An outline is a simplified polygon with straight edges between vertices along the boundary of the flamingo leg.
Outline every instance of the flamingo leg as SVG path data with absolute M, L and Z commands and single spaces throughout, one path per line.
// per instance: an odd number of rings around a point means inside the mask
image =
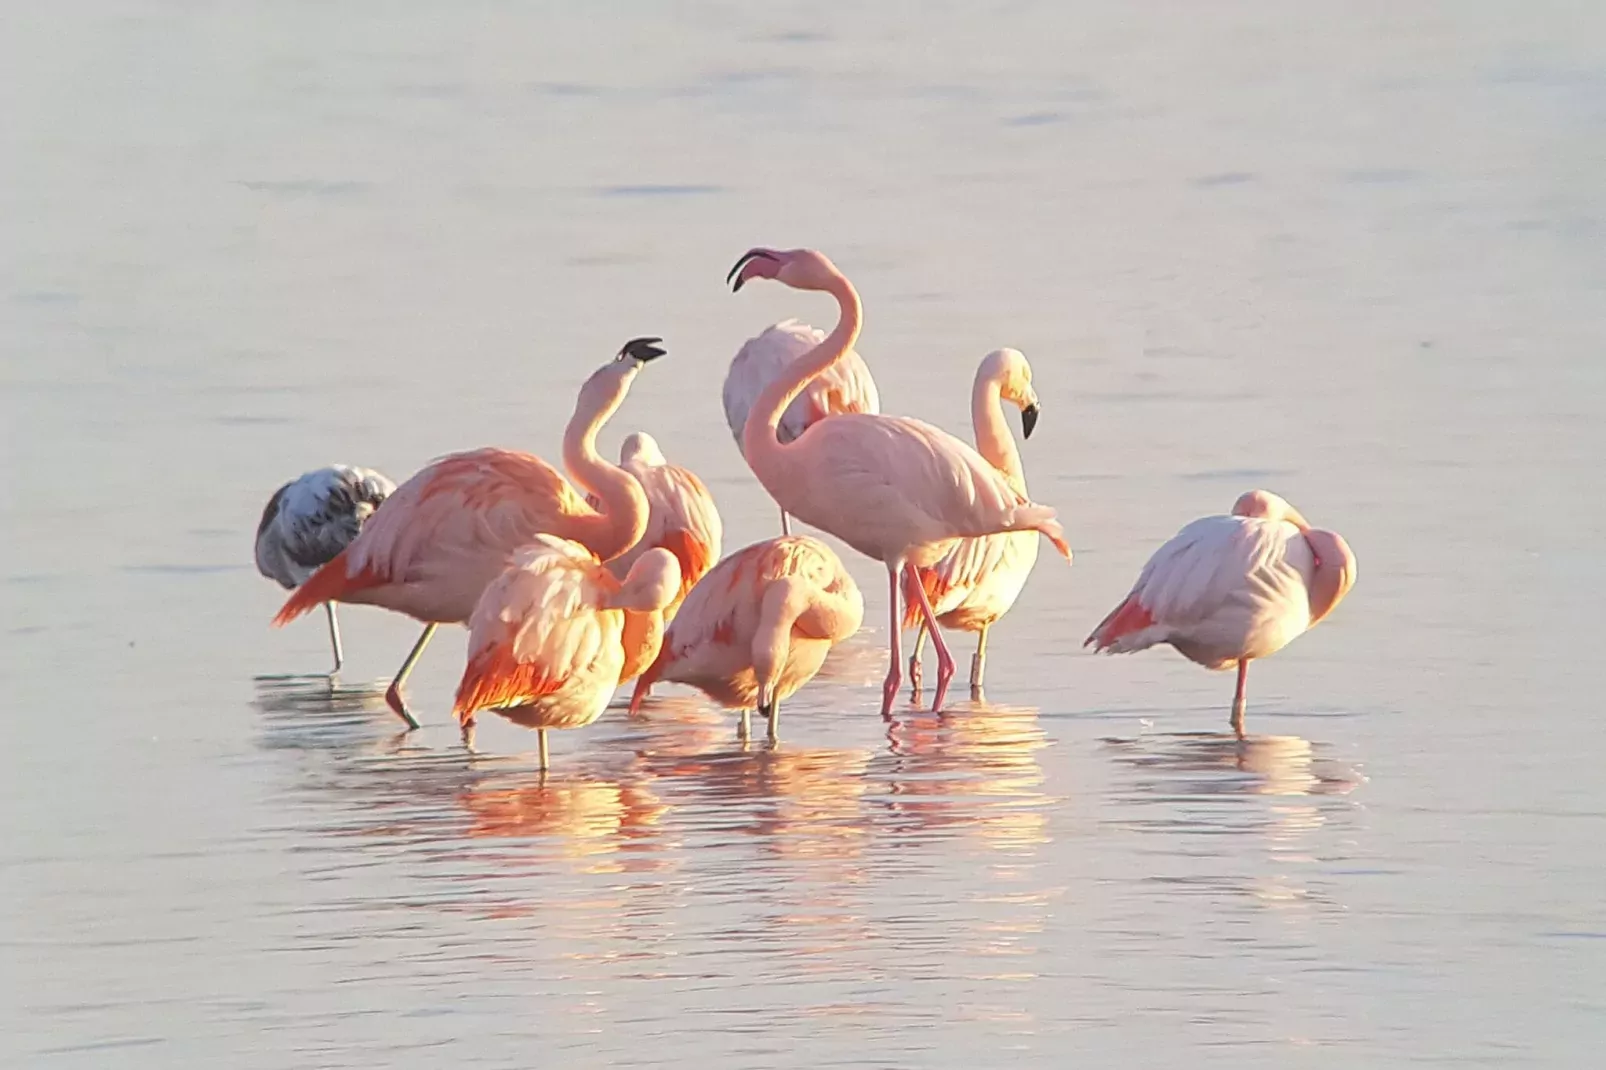
M 791 536 L 789 517 L 786 511 L 782 509 L 780 514 L 781 518 L 781 525 L 783 536 Z
M 767 741 L 772 744 L 778 743 L 778 729 L 780 706 L 779 700 L 772 700 L 765 710 L 768 720 Z
M 1231 725 L 1237 738 L 1241 740 L 1245 738 L 1243 726 L 1246 701 L 1246 682 L 1248 663 L 1248 659 L 1241 659 L 1238 664 L 1237 681 L 1231 716 Z
M 955 671 L 955 662 L 938 626 L 926 592 L 910 568 L 911 586 L 919 605 L 926 629 L 930 634 L 937 659 L 937 684 L 931 709 L 933 713 L 940 712 L 943 700 Z
M 885 719 L 890 716 L 893 703 L 902 681 L 902 661 L 900 591 L 904 562 L 903 558 L 899 557 L 888 563 L 890 612 L 890 654 L 888 675 L 884 681 L 882 715 Z
M 405 722 L 410 730 L 419 728 L 420 724 L 408 709 L 400 691 L 437 627 L 437 623 L 431 622 L 425 628 L 391 683 L 385 694 L 386 704 Z
M 327 617 L 329 633 L 334 657 L 334 666 L 328 675 L 333 678 L 338 674 L 343 665 L 343 649 L 334 602 L 324 602 Z
M 912 701 L 918 700 L 921 692 L 923 681 L 923 652 L 926 635 L 926 628 L 923 621 L 918 624 L 914 647 L 909 659 L 909 671 Z
M 971 669 L 970 684 L 973 699 L 979 700 L 982 696 L 983 681 L 985 664 L 985 653 L 990 624 L 983 624 L 980 630 L 977 649 L 973 657 Z
M 547 733 L 546 729 L 538 729 L 538 768 L 540 772 L 546 772 L 549 768 L 549 759 Z
M 750 711 L 744 708 L 740 711 L 740 715 L 738 727 L 738 739 L 744 742 L 748 740 L 751 734 Z

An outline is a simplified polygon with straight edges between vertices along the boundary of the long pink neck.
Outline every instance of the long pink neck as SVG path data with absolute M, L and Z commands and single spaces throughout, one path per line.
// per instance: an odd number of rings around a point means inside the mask
M 618 408 L 628 390 L 630 378 L 625 378 L 611 394 L 602 394 L 592 389 L 589 382 L 582 392 L 564 435 L 563 450 L 564 463 L 573 479 L 600 500 L 601 506 L 596 516 L 577 518 L 581 541 L 604 561 L 618 557 L 633 547 L 645 534 L 649 507 L 641 486 L 633 476 L 600 457 L 595 448 L 596 433 Z
M 785 479 L 783 467 L 790 446 L 784 446 L 778 441 L 777 431 L 780 419 L 789 404 L 805 387 L 851 349 L 858 337 L 862 320 L 862 308 L 858 294 L 847 277 L 835 274 L 826 290 L 839 302 L 839 320 L 831 332 L 814 348 L 789 364 L 784 373 L 768 384 L 752 406 L 743 430 L 743 451 L 756 476 L 779 501 L 776 485 Z
M 998 380 L 979 370 L 974 384 L 971 409 L 976 450 L 1003 475 L 1017 492 L 1026 495 L 1024 472 L 1015 440 L 1005 420 Z

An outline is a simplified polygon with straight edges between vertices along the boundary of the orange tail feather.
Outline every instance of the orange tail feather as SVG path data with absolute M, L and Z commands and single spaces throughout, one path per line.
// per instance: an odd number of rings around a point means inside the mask
M 356 591 L 376 586 L 383 582 L 383 577 L 366 570 L 353 577 L 347 575 L 348 550 L 342 550 L 339 554 L 318 569 L 300 586 L 293 591 L 272 622 L 273 627 L 280 627 L 326 602 L 337 601 Z
M 520 705 L 557 691 L 563 682 L 547 675 L 544 667 L 535 662 L 516 662 L 511 641 L 492 643 L 476 652 L 467 666 L 457 691 L 452 713 L 463 723 L 478 710 Z
M 921 569 L 917 572 L 921 588 L 925 591 L 928 600 L 935 605 L 940 596 L 946 592 L 946 588 L 940 575 L 933 569 Z M 905 609 L 902 626 L 906 629 L 917 627 L 922 621 L 922 617 L 917 599 L 913 595 L 912 586 L 906 575 L 904 583 Z
M 1148 628 L 1155 623 L 1153 616 L 1138 600 L 1135 595 L 1129 595 L 1094 629 L 1083 646 L 1093 645 L 1096 651 L 1103 651 L 1123 636 Z

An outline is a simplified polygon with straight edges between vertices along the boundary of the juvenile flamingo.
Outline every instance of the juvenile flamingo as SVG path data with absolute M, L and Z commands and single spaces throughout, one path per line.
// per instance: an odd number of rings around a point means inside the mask
M 391 480 L 374 470 L 343 465 L 334 465 L 307 472 L 278 489 L 265 506 L 256 534 L 255 561 L 260 574 L 291 590 L 301 585 L 319 567 L 329 561 L 354 540 L 365 522 L 396 488 Z M 335 665 L 328 675 L 333 678 L 343 666 L 343 650 L 334 602 L 324 602 Z
M 640 555 L 621 584 L 584 545 L 549 535 L 539 535 L 515 554 L 509 567 L 487 586 L 469 622 L 469 661 L 457 691 L 454 711 L 471 746 L 475 712 L 485 708 L 538 733 L 539 769 L 548 769 L 547 729 L 584 727 L 597 719 L 620 682 L 639 673 L 657 656 L 663 637 L 662 612 L 680 588 L 679 565 L 672 553 L 657 547 Z
M 624 553 L 638 542 L 646 526 L 649 505 L 637 479 L 596 455 L 595 435 L 624 399 L 640 367 L 665 353 L 656 337 L 634 339 L 582 385 L 562 443 L 565 465 L 582 486 L 597 494 L 604 508 L 593 509 L 555 467 L 532 455 L 493 447 L 449 455 L 428 465 L 401 486 L 347 548 L 311 576 L 287 601 L 273 622 L 280 626 L 324 601 L 375 604 L 425 621 L 425 628 L 387 690 L 386 702 L 413 729 L 419 725 L 402 698 L 402 687 L 439 623 L 467 622 L 487 584 L 504 570 L 512 553 L 543 531 L 582 543 L 605 562 Z
M 973 698 L 981 698 L 989 628 L 1013 607 L 1037 560 L 1039 538 L 1034 530 L 963 539 L 937 563 L 917 573 L 940 627 L 980 633 L 971 665 L 970 685 Z M 1002 402 L 1007 401 L 1021 409 L 1023 438 L 1030 438 L 1041 410 L 1032 382 L 1032 369 L 1022 352 L 1005 347 L 987 354 L 977 369 L 972 392 L 972 418 L 977 450 L 1024 496 L 1027 490 L 1020 454 L 1004 418 Z M 912 695 L 918 696 L 921 686 L 921 661 L 926 629 L 911 601 L 903 627 L 919 626 L 909 665 Z
M 1248 661 L 1272 655 L 1327 616 L 1346 595 L 1356 580 L 1357 561 L 1343 538 L 1335 532 L 1311 528 L 1303 516 L 1281 497 L 1261 489 L 1240 495 L 1229 516 L 1207 516 L 1190 523 L 1151 556 L 1130 594 L 1102 621 L 1085 642 L 1101 652 L 1128 653 L 1167 642 L 1187 658 L 1213 671 L 1238 666 L 1230 726 L 1242 740 Z
M 750 410 L 764 388 L 822 341 L 825 333 L 793 318 L 773 325 L 745 342 L 732 361 L 723 385 L 723 403 L 729 427 L 744 456 L 743 431 Z M 817 420 L 830 414 L 880 412 L 879 392 L 867 365 L 851 348 L 840 360 L 807 385 L 788 406 L 777 424 L 779 441 L 790 443 Z M 791 534 L 788 516 L 783 508 L 781 516 L 783 534 Z
M 650 509 L 645 533 L 636 545 L 607 564 L 610 571 L 622 580 L 636 560 L 648 550 L 658 546 L 669 550 L 676 556 L 681 568 L 681 588 L 664 614 L 672 619 L 685 595 L 719 559 L 722 542 L 722 521 L 712 496 L 704 483 L 688 468 L 668 463 L 653 436 L 637 431 L 626 437 L 621 446 L 619 466 L 635 477 L 642 486 Z M 593 495 L 586 500 L 595 507 L 601 504 Z
M 757 248 L 743 255 L 729 274 L 736 290 L 753 278 L 771 278 L 796 289 L 826 291 L 839 301 L 840 318 L 830 335 L 764 388 L 749 414 L 743 433 L 744 454 L 755 475 L 785 511 L 835 536 L 887 566 L 890 604 L 890 664 L 883 691 L 882 716 L 888 716 L 902 678 L 900 592 L 904 572 L 935 564 L 959 539 L 1017 530 L 1036 530 L 1046 535 L 1069 561 L 1071 552 L 1052 508 L 1031 502 L 970 446 L 939 428 L 911 418 L 871 414 L 841 414 L 822 417 L 790 444 L 778 440 L 778 422 L 785 408 L 804 387 L 847 353 L 859 333 L 863 308 L 851 282 L 821 252 L 806 249 L 785 251 Z M 939 710 L 954 671 L 953 659 L 935 621 L 923 587 L 910 583 L 938 654 L 938 682 L 932 710 Z
M 699 688 L 721 705 L 741 710 L 740 733 L 745 740 L 750 732 L 749 712 L 755 708 L 768 719 L 768 739 L 776 741 L 780 705 L 816 675 L 831 647 L 857 632 L 863 617 L 863 596 L 835 553 L 821 541 L 807 536 L 784 536 L 751 544 L 721 561 L 690 591 L 668 630 L 656 662 L 639 678 L 629 707 L 634 714 L 657 680 L 685 683 Z

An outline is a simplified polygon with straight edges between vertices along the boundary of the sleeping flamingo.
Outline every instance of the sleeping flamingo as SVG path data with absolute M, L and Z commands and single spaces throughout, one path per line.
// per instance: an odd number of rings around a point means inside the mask
M 863 617 L 863 596 L 835 553 L 820 540 L 804 536 L 784 536 L 752 544 L 724 559 L 693 588 L 669 627 L 656 661 L 638 681 L 629 708 L 635 714 L 656 680 L 686 683 L 699 688 L 722 705 L 741 710 L 740 735 L 745 740 L 750 732 L 749 712 L 756 707 L 768 720 L 769 740 L 776 741 L 780 705 L 816 675 L 831 647 L 857 632 Z
M 885 564 L 889 581 L 891 658 L 883 692 L 882 716 L 888 716 L 902 678 L 900 590 L 905 571 L 933 565 L 961 538 L 1034 528 L 1048 537 L 1069 561 L 1071 553 L 1053 509 L 1030 501 L 970 446 L 939 428 L 911 418 L 871 414 L 838 414 L 821 417 L 791 444 L 778 440 L 778 422 L 785 408 L 804 387 L 848 352 L 859 332 L 863 308 L 850 281 L 820 252 L 807 249 L 784 251 L 756 248 L 741 256 L 729 275 L 736 291 L 753 278 L 771 278 L 796 289 L 826 291 L 839 301 L 840 318 L 830 335 L 765 387 L 750 411 L 743 433 L 744 454 L 755 475 L 786 512 L 842 539 L 857 550 Z M 932 710 L 939 710 L 955 667 L 923 589 L 916 580 L 910 587 L 932 636 L 938 659 L 938 682 Z
M 793 318 L 777 323 L 745 342 L 731 362 L 723 387 L 723 402 L 729 427 L 744 456 L 743 432 L 749 412 L 765 386 L 784 373 L 791 364 L 815 348 L 824 339 L 824 333 Z M 847 413 L 879 413 L 879 393 L 868 367 L 859 355 L 850 349 L 840 360 L 807 385 L 784 412 L 778 423 L 778 438 L 783 444 L 794 440 L 815 421 L 827 415 Z M 783 508 L 781 516 L 783 534 L 791 534 L 788 516 Z
M 320 566 L 328 562 L 355 539 L 364 523 L 396 488 L 391 480 L 374 470 L 343 465 L 334 465 L 307 472 L 277 490 L 265 507 L 256 533 L 255 560 L 259 573 L 289 590 L 298 587 Z M 324 602 L 334 660 L 329 676 L 333 678 L 343 666 L 343 650 L 334 603 Z
M 563 442 L 564 464 L 579 483 L 599 496 L 603 509 L 593 509 L 555 467 L 530 454 L 493 447 L 453 454 L 431 463 L 403 484 L 346 549 L 312 575 L 288 600 L 273 622 L 281 626 L 323 601 L 376 604 L 425 622 L 425 628 L 387 690 L 386 703 L 413 729 L 419 725 L 402 698 L 402 687 L 438 624 L 467 622 L 487 584 L 504 570 L 512 553 L 542 531 L 580 542 L 605 562 L 626 552 L 638 542 L 646 526 L 648 505 L 637 479 L 598 457 L 595 448 L 596 433 L 622 402 L 641 366 L 665 353 L 658 338 L 638 338 L 626 344 L 616 358 L 593 373 L 580 390 Z
M 970 676 L 972 698 L 981 698 L 987 641 L 990 627 L 1012 608 L 1036 563 L 1039 539 L 1035 530 L 962 539 L 937 564 L 916 571 L 939 625 L 946 628 L 979 633 Z M 1018 449 L 1004 418 L 1002 402 L 1009 401 L 1021 410 L 1023 437 L 1030 438 L 1041 410 L 1032 382 L 1032 369 L 1022 352 L 1005 347 L 987 354 L 978 368 L 972 390 L 972 418 L 977 451 L 1002 474 L 1021 495 L 1028 493 Z M 926 630 L 912 601 L 904 619 L 904 627 L 919 626 L 909 664 L 912 696 L 918 696 L 921 686 L 921 659 Z
M 1343 538 L 1334 532 L 1311 528 L 1302 515 L 1280 496 L 1258 489 L 1239 497 L 1230 515 L 1205 517 L 1191 522 L 1151 556 L 1130 594 L 1095 629 L 1086 642 L 1100 652 L 1127 653 L 1168 642 L 1187 658 L 1214 671 L 1237 665 L 1237 683 L 1231 716 L 1232 730 L 1242 740 L 1248 661 L 1273 654 L 1327 616 L 1349 591 L 1356 579 L 1356 559 Z
M 608 563 L 609 571 L 622 580 L 636 560 L 648 550 L 658 546 L 672 551 L 681 567 L 681 588 L 664 614 L 672 619 L 685 595 L 719 559 L 722 541 L 722 520 L 707 486 L 690 469 L 668 463 L 652 435 L 637 431 L 626 437 L 621 446 L 619 466 L 636 478 L 642 487 L 650 508 L 645 533 L 634 547 Z M 586 499 L 595 508 L 601 504 L 594 494 Z
M 547 729 L 584 727 L 597 719 L 620 682 L 639 674 L 657 656 L 664 634 L 662 612 L 680 589 L 679 565 L 671 552 L 657 547 L 641 553 L 622 583 L 582 544 L 548 535 L 539 535 L 514 555 L 511 565 L 487 586 L 470 620 L 469 661 L 457 691 L 454 711 L 471 746 L 475 712 L 485 708 L 538 733 L 540 770 L 548 769 Z

